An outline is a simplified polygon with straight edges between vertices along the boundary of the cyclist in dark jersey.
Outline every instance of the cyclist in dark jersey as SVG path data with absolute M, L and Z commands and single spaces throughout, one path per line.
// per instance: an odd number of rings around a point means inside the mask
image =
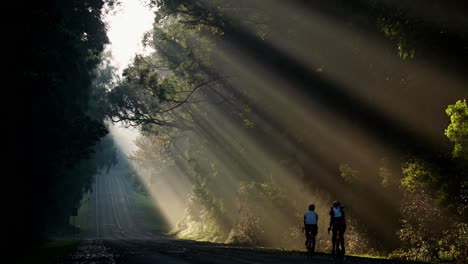
M 330 223 L 328 231 L 332 230 L 332 246 L 333 244 L 332 254 L 338 253 L 345 254 L 344 238 L 344 234 L 346 230 L 346 225 L 345 214 L 342 206 L 341 206 L 339 201 L 335 201 L 332 206 L 330 210 Z M 341 252 L 337 252 L 337 251 L 341 245 Z

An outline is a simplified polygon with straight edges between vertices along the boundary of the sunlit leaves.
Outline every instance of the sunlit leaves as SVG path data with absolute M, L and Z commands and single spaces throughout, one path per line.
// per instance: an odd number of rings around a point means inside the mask
M 387 37 L 391 40 L 396 42 L 396 44 L 399 56 L 403 59 L 413 59 L 415 55 L 415 48 L 411 46 L 408 42 L 408 36 L 406 32 L 411 24 L 407 19 L 401 19 L 401 20 L 382 17 L 379 22 L 382 31 L 385 35 Z
M 237 193 L 240 205 L 238 220 L 235 227 L 233 227 L 228 241 L 233 242 L 250 244 L 252 245 L 264 243 L 269 235 L 264 232 L 270 230 L 267 226 L 273 224 L 271 219 L 279 216 L 288 205 L 287 191 L 273 181 L 258 182 L 256 181 L 248 181 L 246 182 L 241 182 Z M 288 231 L 287 230 L 276 231 L 277 238 L 283 234 Z M 288 208 L 291 212 L 294 208 Z M 269 211 L 269 215 L 264 213 Z
M 446 113 L 450 118 L 451 122 L 445 131 L 445 134 L 447 137 L 454 145 L 453 155 L 456 157 L 460 157 L 468 161 L 468 107 L 466 99 L 462 100 L 458 100 L 455 104 L 447 106 Z
M 125 78 L 123 83 L 115 88 L 109 95 L 110 101 L 110 107 L 109 116 L 113 117 L 115 122 L 121 120 L 132 126 L 145 125 L 149 124 L 178 126 L 180 128 L 187 127 L 186 121 L 190 122 L 190 116 L 186 104 L 192 103 L 190 99 L 196 96 L 194 92 L 207 86 L 213 86 L 220 78 L 210 76 L 209 66 L 211 62 L 211 49 L 214 44 L 206 34 L 202 34 L 193 28 L 185 26 L 180 23 L 181 16 L 171 16 L 160 20 L 155 25 L 151 35 L 147 33 L 144 40 L 146 45 L 156 49 L 154 53 L 148 56 L 137 55 L 132 63 L 123 73 Z M 179 119 L 179 124 L 175 124 L 176 115 Z
M 403 172 L 405 176 L 401 182 L 402 186 L 410 190 L 422 189 L 426 190 L 437 182 L 437 175 L 435 175 L 434 167 L 433 169 L 428 164 L 423 161 L 415 161 L 407 163 L 405 167 L 403 168 Z
M 339 165 L 339 168 L 341 175 L 345 182 L 351 184 L 359 181 L 359 176 L 360 172 L 358 170 L 354 169 L 348 164 L 346 163 L 344 163 Z

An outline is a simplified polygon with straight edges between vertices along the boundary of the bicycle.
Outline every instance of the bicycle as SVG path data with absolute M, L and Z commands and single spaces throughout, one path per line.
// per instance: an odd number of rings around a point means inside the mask
M 316 236 L 312 230 L 307 230 L 307 240 L 306 247 L 308 256 L 313 256 L 315 253 L 316 240 Z M 303 228 L 302 230 L 304 233 L 305 228 Z
M 332 246 L 332 255 L 335 256 L 340 257 L 344 257 L 345 253 L 344 238 L 342 230 L 338 229 L 335 230 L 336 234 L 336 240 L 333 240 L 333 237 L 332 239 L 333 243 Z M 328 234 L 330 231 L 330 227 L 328 230 Z

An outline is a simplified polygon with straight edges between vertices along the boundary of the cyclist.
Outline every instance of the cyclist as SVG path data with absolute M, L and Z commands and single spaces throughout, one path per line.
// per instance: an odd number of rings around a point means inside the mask
M 346 225 L 345 214 L 342 206 L 341 206 L 339 201 L 334 201 L 332 206 L 330 210 L 330 223 L 328 231 L 332 230 L 332 243 L 333 247 L 331 253 L 333 254 L 338 253 L 345 254 L 344 238 L 344 234 L 346 230 Z M 341 252 L 337 252 L 340 246 L 341 246 Z
M 304 214 L 304 226 L 306 239 L 305 243 L 306 247 L 308 243 L 308 232 L 311 231 L 313 236 L 316 236 L 318 231 L 318 214 L 313 210 L 315 210 L 315 206 L 314 204 L 310 204 L 309 206 L 309 210 Z M 314 246 L 315 248 L 315 244 L 314 242 Z

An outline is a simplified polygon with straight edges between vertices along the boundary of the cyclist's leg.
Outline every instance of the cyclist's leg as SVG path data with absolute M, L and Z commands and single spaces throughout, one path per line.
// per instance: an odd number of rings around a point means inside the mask
M 308 238 L 309 234 L 308 235 L 310 227 L 309 225 L 305 225 L 305 240 L 306 238 L 305 243 L 306 247 L 307 246 L 309 237 Z
M 332 253 L 333 255 L 336 251 L 337 247 L 337 239 L 338 231 L 335 225 L 333 225 L 332 232 Z
M 313 225 L 312 228 L 312 240 L 313 238 L 312 245 L 312 251 L 315 251 L 316 241 L 316 237 L 318 233 L 318 227 L 317 225 Z
M 340 226 L 340 237 L 341 239 L 340 240 L 341 252 L 344 256 L 345 252 L 345 249 L 344 236 L 346 229 L 346 224 Z

